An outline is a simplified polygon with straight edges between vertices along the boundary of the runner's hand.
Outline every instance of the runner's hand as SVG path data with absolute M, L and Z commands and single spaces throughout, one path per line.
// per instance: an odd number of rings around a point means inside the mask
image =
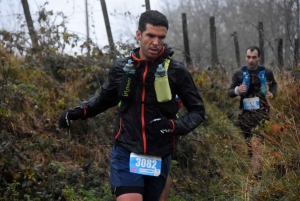
M 150 123 L 153 127 L 155 133 L 160 134 L 169 134 L 173 132 L 174 130 L 174 129 L 172 121 L 164 117 L 160 118 L 153 119 Z
M 60 117 L 58 122 L 59 124 L 59 128 L 69 128 L 71 124 L 70 125 L 70 120 L 76 120 L 82 117 L 84 113 L 82 108 L 77 108 L 73 110 L 67 110 L 62 113 Z

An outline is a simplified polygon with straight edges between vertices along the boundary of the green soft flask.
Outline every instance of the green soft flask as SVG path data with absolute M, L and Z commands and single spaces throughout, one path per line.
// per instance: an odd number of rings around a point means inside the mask
M 158 103 L 159 102 L 166 102 L 171 100 L 172 98 L 172 96 L 170 88 L 168 79 L 167 72 L 162 66 L 162 64 L 159 64 L 155 74 L 155 78 L 154 85 L 155 90 Z

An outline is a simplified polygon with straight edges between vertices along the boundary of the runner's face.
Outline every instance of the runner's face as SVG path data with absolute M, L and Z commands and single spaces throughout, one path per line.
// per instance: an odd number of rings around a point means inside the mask
M 166 27 L 160 26 L 154 26 L 150 24 L 146 24 L 146 29 L 142 34 L 138 29 L 136 32 L 136 36 L 137 38 L 140 42 L 140 58 L 143 59 L 151 59 L 157 56 L 159 54 L 162 49 L 167 32 L 167 31 Z
M 260 57 L 258 57 L 258 52 L 259 51 L 255 50 L 251 52 L 251 51 L 252 50 L 248 49 L 246 55 L 246 59 L 248 67 L 248 68 L 253 70 L 257 68 L 260 60 Z

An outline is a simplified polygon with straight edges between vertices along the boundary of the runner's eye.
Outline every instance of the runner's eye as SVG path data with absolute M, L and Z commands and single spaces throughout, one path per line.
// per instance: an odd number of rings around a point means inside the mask
M 157 37 L 153 34 L 149 33 L 146 35 L 150 38 L 154 38 Z M 166 35 L 162 35 L 164 36 L 158 36 L 158 39 L 161 40 L 165 39 L 166 37 Z
M 156 36 L 152 34 L 148 34 L 147 33 L 148 37 L 153 38 Z

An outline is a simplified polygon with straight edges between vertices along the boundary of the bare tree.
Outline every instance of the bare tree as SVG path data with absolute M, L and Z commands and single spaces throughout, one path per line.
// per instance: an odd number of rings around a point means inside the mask
M 86 26 L 87 42 L 87 55 L 89 58 L 90 54 L 90 45 L 89 41 L 90 43 L 89 30 L 89 26 L 88 11 L 88 4 L 87 0 L 85 0 L 86 17 Z
M 33 53 L 37 53 L 39 50 L 38 38 L 36 33 L 34 29 L 33 23 L 30 12 L 29 5 L 27 0 L 21 0 L 23 9 L 27 24 L 29 32 L 30 37 L 32 42 L 32 51 Z
M 114 51 L 115 51 L 114 47 L 114 43 L 112 34 L 110 24 L 108 15 L 107 10 L 106 4 L 105 0 L 99 0 L 101 1 L 101 5 L 104 19 L 106 28 L 107 35 L 108 37 L 109 45 L 111 53 L 111 56 L 114 57 L 115 57 Z

